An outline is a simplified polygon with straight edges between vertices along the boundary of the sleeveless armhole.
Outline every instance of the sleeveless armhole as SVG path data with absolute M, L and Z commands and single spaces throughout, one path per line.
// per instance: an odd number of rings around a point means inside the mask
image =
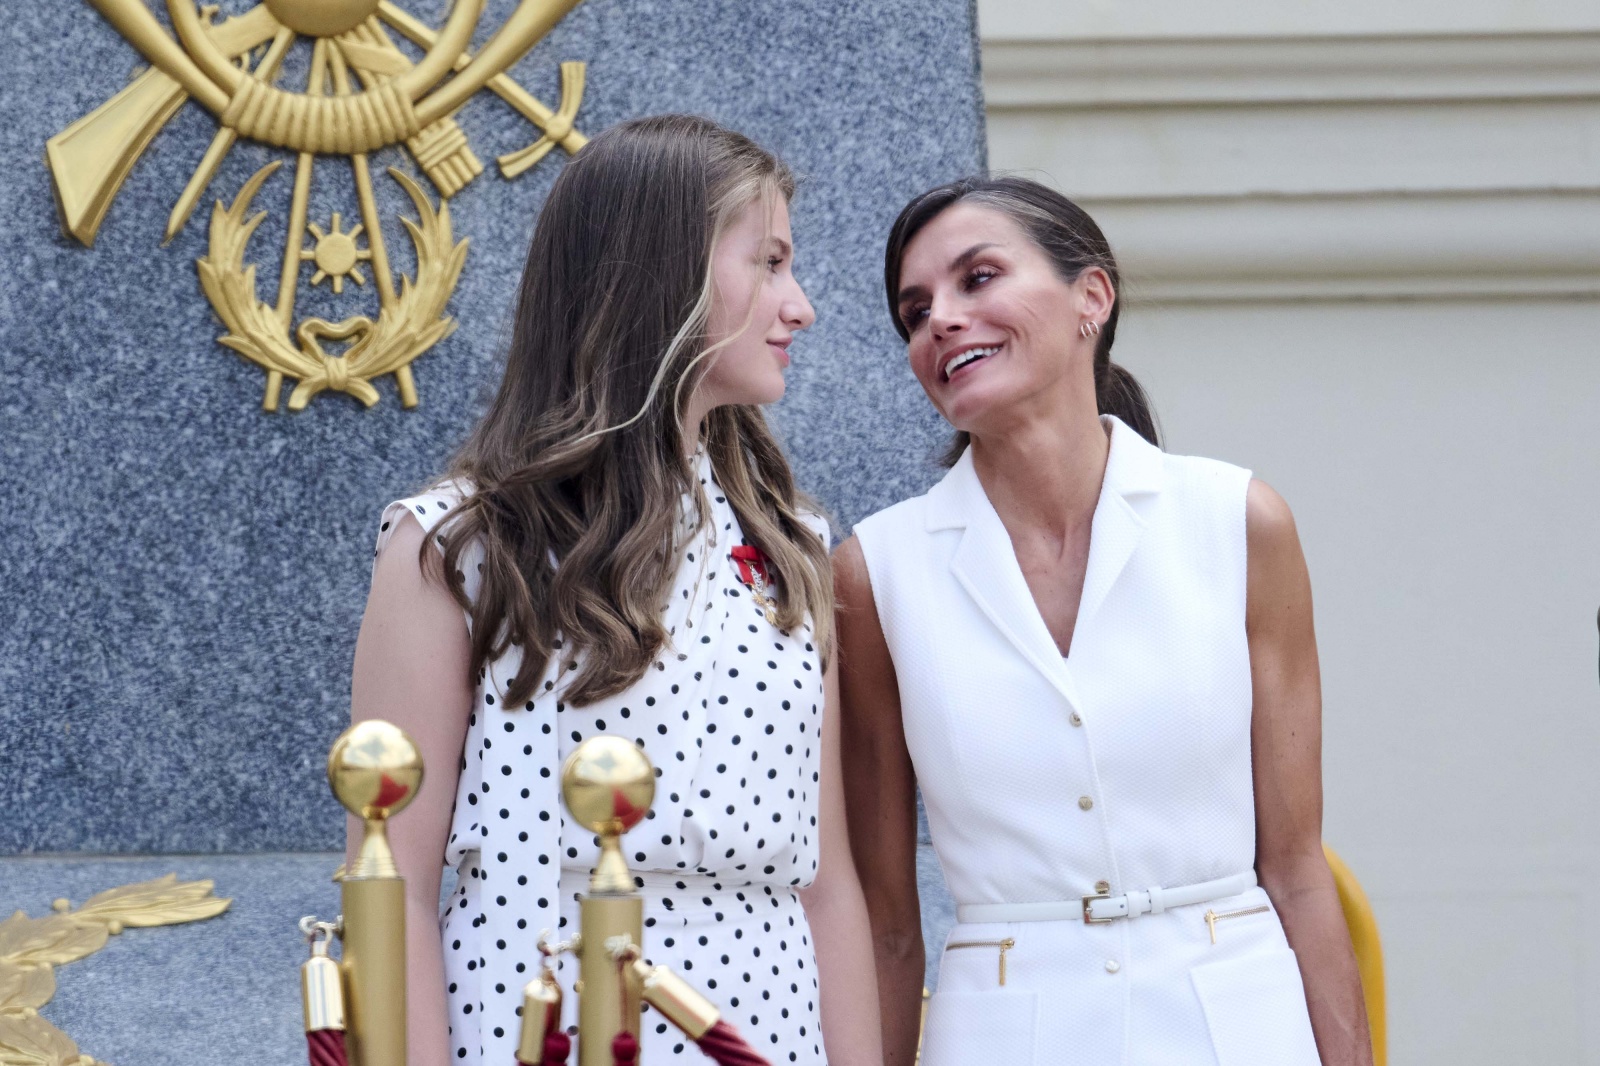
M 1238 559 L 1240 568 L 1238 609 L 1243 619 L 1248 615 L 1249 556 L 1248 533 L 1248 491 L 1254 478 L 1253 470 L 1219 463 L 1220 469 L 1218 476 L 1225 502 L 1224 534 L 1234 547 L 1233 557 Z
M 382 513 L 373 557 L 375 561 L 390 541 L 399 525 L 407 515 L 417 520 L 425 536 L 442 555 L 443 539 L 440 527 L 468 496 L 468 490 L 460 482 L 445 482 L 414 496 L 394 501 L 387 505 Z M 479 570 L 481 566 L 481 548 L 474 544 L 462 556 L 464 588 L 469 599 L 476 600 L 479 585 Z
M 889 508 L 879 512 L 857 523 L 852 532 L 861 548 L 862 556 L 874 602 L 876 620 L 893 657 L 894 644 L 887 610 L 894 591 L 888 587 L 889 577 L 881 553 L 880 535 L 888 539 L 892 534 L 884 527 L 893 521 Z
M 439 485 L 423 493 L 389 503 L 382 513 L 374 556 L 382 552 L 403 517 L 408 513 L 419 522 L 425 534 L 437 540 L 436 528 L 466 496 L 454 482 Z

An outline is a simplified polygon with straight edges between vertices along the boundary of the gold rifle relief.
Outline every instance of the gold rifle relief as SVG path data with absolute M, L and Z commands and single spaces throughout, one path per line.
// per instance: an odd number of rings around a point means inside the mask
M 998 967 L 998 984 L 1003 987 L 1006 983 L 1006 952 L 1015 946 L 1015 939 L 1008 937 L 1000 940 L 970 941 L 956 942 L 947 945 L 947 950 L 984 947 L 997 948 L 999 952 Z
M 1256 907 L 1219 913 L 1209 909 L 1203 916 L 1208 926 L 1211 942 L 1214 946 L 1217 942 L 1216 925 L 1218 921 L 1250 915 L 1269 912 L 1271 908 L 1267 904 Z

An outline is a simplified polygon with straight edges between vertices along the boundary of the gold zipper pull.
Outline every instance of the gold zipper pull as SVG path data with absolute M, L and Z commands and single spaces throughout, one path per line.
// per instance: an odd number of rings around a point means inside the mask
M 999 948 L 998 971 L 999 986 L 1004 986 L 1006 982 L 1006 952 L 1015 947 L 1015 938 L 1008 937 L 1000 940 L 974 941 L 967 941 L 951 943 L 946 945 L 947 950 L 981 947 Z
M 1216 933 L 1216 921 L 1269 912 L 1272 908 L 1266 904 L 1260 906 L 1227 912 L 1219 914 L 1212 910 L 1208 910 L 1204 916 L 1209 928 L 1211 942 L 1214 946 L 1217 942 Z

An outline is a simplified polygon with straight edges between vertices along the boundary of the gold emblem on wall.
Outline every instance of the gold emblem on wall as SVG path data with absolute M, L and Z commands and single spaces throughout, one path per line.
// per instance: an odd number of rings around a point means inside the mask
M 38 1014 L 56 992 L 54 967 L 87 957 L 104 947 L 110 936 L 119 934 L 126 928 L 180 924 L 214 917 L 229 908 L 232 900 L 212 896 L 212 881 L 179 882 L 171 875 L 98 893 L 74 911 L 66 900 L 56 900 L 53 914 L 33 919 L 20 910 L 0 924 L 0 1062 L 8 1066 L 95 1066 L 94 1059 L 80 1053 L 73 1039 Z
M 121 92 L 47 142 L 47 155 L 65 231 L 90 246 L 113 199 L 139 157 L 187 98 L 193 98 L 217 117 L 220 126 L 174 205 L 165 232 L 168 241 L 185 226 L 228 152 L 241 136 L 289 150 L 297 157 L 276 300 L 261 300 L 246 245 L 269 213 L 248 214 L 258 192 L 281 166 L 281 159 L 260 168 L 227 205 L 218 199 L 210 216 L 208 253 L 197 262 L 202 289 L 227 331 L 218 341 L 266 371 L 264 410 L 278 411 L 286 378 L 295 382 L 287 406 L 298 411 L 319 391 L 345 392 L 369 407 L 380 399 L 372 380 L 393 374 L 403 407 L 419 402 L 410 363 L 456 328 L 446 308 L 465 262 L 468 241 L 453 238 L 448 200 L 484 170 L 453 115 L 470 98 L 487 87 L 540 130 L 537 140 L 496 160 L 506 179 L 523 174 L 557 146 L 573 154 L 588 141 L 573 125 L 584 92 L 585 64 L 562 62 L 560 106 L 551 110 L 504 74 L 580 0 L 524 0 L 476 54 L 468 49 L 485 0 L 454 0 L 443 26 L 436 31 L 388 0 L 267 0 L 243 14 L 216 23 L 215 8 L 198 8 L 193 0 L 166 0 L 174 37 L 140 0 L 88 0 L 152 64 Z M 418 183 L 394 167 L 388 171 L 412 202 L 418 217 L 400 219 L 415 249 L 415 277 L 393 278 L 369 162 L 370 152 L 400 143 L 438 192 L 437 206 Z M 317 155 L 349 156 L 360 218 L 347 225 L 336 212 L 325 223 L 308 215 Z M 313 286 L 326 284 L 334 296 L 375 289 L 378 315 L 294 321 L 302 272 Z M 284 90 L 275 84 L 287 53 L 302 39 L 311 45 L 304 91 Z M 416 62 L 396 43 L 395 34 L 423 52 Z

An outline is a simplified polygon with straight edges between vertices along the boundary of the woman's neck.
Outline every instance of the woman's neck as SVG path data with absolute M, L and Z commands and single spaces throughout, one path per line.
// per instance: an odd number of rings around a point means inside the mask
M 1008 527 L 1020 524 L 1060 538 L 1092 521 L 1109 455 L 1109 432 L 1091 410 L 1021 423 L 997 432 L 974 435 L 971 446 L 973 465 L 987 496 Z

